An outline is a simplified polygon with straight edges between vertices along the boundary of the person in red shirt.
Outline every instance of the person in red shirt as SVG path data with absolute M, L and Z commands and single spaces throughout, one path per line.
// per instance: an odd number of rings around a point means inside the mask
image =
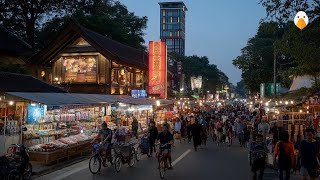
M 277 143 L 275 147 L 274 156 L 274 162 L 276 162 L 276 158 L 278 157 L 279 173 L 279 179 L 282 180 L 283 180 L 283 173 L 285 170 L 286 174 L 286 178 L 284 179 L 289 180 L 290 178 L 290 171 L 292 167 L 294 164 L 294 145 L 293 143 L 289 141 L 289 133 L 286 131 L 285 131 L 281 133 L 280 138 L 280 142 Z

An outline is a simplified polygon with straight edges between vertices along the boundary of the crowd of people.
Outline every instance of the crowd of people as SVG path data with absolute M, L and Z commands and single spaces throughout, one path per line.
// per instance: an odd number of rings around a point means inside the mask
M 234 146 L 234 139 L 237 139 L 240 147 L 249 149 L 249 160 L 254 179 L 262 179 L 267 165 L 268 154 L 272 154 L 274 165 L 276 164 L 279 171 L 279 179 L 289 180 L 292 168 L 299 165 L 301 174 L 304 179 L 316 179 L 319 175 L 319 142 L 315 140 L 316 134 L 316 129 L 308 127 L 305 131 L 306 139 L 299 141 L 298 145 L 294 144 L 290 139 L 289 133 L 283 127 L 282 129 L 270 123 L 261 111 L 250 111 L 248 107 L 238 101 L 237 103 L 227 105 L 219 107 L 202 108 L 198 107 L 194 111 L 181 113 L 175 118 L 173 125 L 167 120 L 162 126 L 161 130 L 157 129 L 155 122 L 151 120 L 148 132 L 146 135 L 149 139 L 150 149 L 148 155 L 151 158 L 156 150 L 155 143 L 166 144 L 174 145 L 174 138 L 189 143 L 193 142 L 194 151 L 198 151 L 199 146 L 206 146 L 207 138 L 212 136 L 212 140 L 216 142 L 217 146 L 227 145 L 228 147 Z M 103 129 L 100 136 L 110 139 L 110 131 Z M 299 151 L 299 164 L 297 164 L 294 152 L 297 147 Z M 169 169 L 171 169 L 171 154 L 169 154 Z M 134 135 L 137 136 L 136 130 Z M 272 138 L 270 142 L 270 134 Z

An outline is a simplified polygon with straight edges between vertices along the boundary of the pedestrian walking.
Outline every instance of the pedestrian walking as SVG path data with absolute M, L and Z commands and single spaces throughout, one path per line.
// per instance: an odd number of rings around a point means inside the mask
M 238 123 L 237 122 L 235 129 L 236 127 L 236 133 L 239 140 L 240 146 L 243 147 L 244 145 L 245 140 L 244 137 L 244 132 L 245 126 L 243 122 L 241 121 L 243 120 L 239 120 Z
M 195 122 L 192 126 L 191 130 L 193 138 L 193 142 L 195 151 L 197 151 L 198 146 L 202 145 L 201 144 L 201 137 L 202 127 L 199 123 L 199 119 L 197 117 L 195 121 Z
M 275 146 L 274 153 L 274 162 L 276 162 L 276 158 L 278 157 L 279 176 L 279 180 L 284 180 L 283 176 L 284 170 L 286 173 L 285 180 L 289 180 L 290 178 L 290 172 L 294 164 L 294 145 L 293 143 L 289 141 L 289 133 L 286 131 L 285 131 L 281 133 L 280 140 Z
M 191 129 L 192 131 L 192 126 L 190 121 L 188 121 L 187 129 L 188 143 L 190 143 L 192 138 L 192 134 Z
M 152 157 L 153 152 L 157 152 L 156 151 L 155 143 L 158 136 L 158 130 L 156 126 L 155 128 L 155 123 L 156 122 L 152 121 L 151 120 L 149 129 L 148 134 L 150 146 L 150 150 L 148 156 L 151 157 Z
M 131 125 L 132 125 L 132 128 L 133 134 L 136 138 L 137 140 L 138 138 L 138 122 L 136 118 L 134 117 L 133 116 L 133 121 Z
M 306 131 L 306 135 L 307 139 L 302 141 L 300 145 L 301 168 L 300 172 L 303 178 L 303 180 L 307 180 L 309 176 L 311 180 L 315 180 L 319 175 L 318 169 L 320 165 L 319 162 L 320 155 L 319 154 L 319 144 L 320 143 L 315 140 L 315 133 L 314 129 L 307 129 Z
M 258 132 L 263 135 L 264 141 L 266 141 L 267 134 L 269 133 L 270 129 L 270 125 L 265 122 L 266 117 L 264 116 L 259 125 L 258 126 Z
M 258 177 L 259 180 L 262 180 L 266 164 L 267 150 L 267 148 L 265 143 L 263 140 L 263 136 L 260 134 L 258 134 L 255 142 L 252 142 L 249 147 L 250 151 L 249 152 L 249 159 L 253 176 L 253 180 L 256 180 L 257 178 Z M 256 175 L 259 170 L 259 176 Z

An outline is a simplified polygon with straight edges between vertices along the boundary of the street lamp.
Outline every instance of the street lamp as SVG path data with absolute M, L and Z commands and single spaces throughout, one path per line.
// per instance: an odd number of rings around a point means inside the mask
M 160 106 L 160 101 L 158 99 L 156 102 L 157 107 L 158 106 Z
M 181 88 L 180 91 L 181 92 L 185 89 L 183 88 Z

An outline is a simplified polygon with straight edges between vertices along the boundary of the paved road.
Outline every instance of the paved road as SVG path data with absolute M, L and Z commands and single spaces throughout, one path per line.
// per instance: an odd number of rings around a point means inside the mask
M 247 150 L 236 146 L 230 148 L 228 147 L 218 147 L 212 142 L 209 143 L 206 148 L 201 149 L 197 152 L 194 151 L 191 144 L 177 142 L 175 148 L 173 149 L 174 169 L 166 171 L 165 179 L 172 179 L 195 180 L 199 179 L 204 180 L 214 179 L 233 180 L 247 180 L 252 179 L 251 177 L 250 168 L 247 161 Z M 55 180 L 102 180 L 106 179 L 119 180 L 126 180 L 129 176 L 130 180 L 153 179 L 160 179 L 157 167 L 157 163 L 155 158 L 142 157 L 142 160 L 136 164 L 133 168 L 129 168 L 127 164 L 123 166 L 120 173 L 116 173 L 114 167 L 103 168 L 99 174 L 95 175 L 91 174 L 88 168 L 88 160 L 82 162 L 44 176 L 37 178 L 37 180 L 48 180 L 46 179 Z M 264 179 L 268 180 L 271 179 L 277 179 L 277 175 L 274 171 L 267 169 Z

